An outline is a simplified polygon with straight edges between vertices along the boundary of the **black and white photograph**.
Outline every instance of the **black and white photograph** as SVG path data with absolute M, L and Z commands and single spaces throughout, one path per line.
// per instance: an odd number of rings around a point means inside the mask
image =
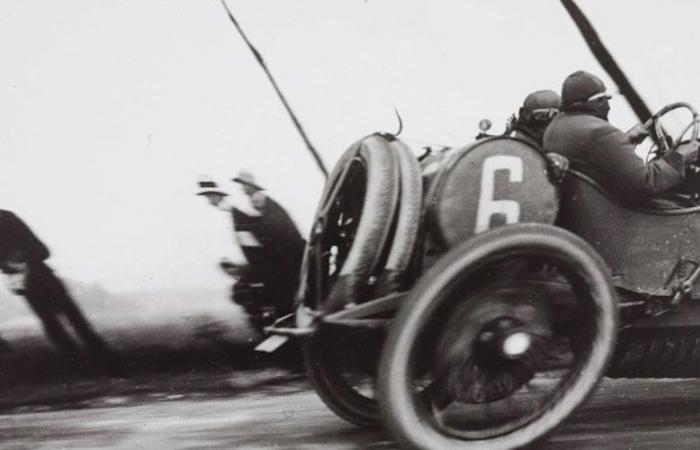
M 700 449 L 700 115 L 698 1 L 567 0 L 293 0 L 0 0 L 0 448 L 9 450 L 126 449 L 419 449 L 432 450 L 577 449 Z

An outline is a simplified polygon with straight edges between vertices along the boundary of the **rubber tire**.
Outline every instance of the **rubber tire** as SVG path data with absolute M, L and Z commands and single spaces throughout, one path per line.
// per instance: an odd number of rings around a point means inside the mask
M 399 181 L 400 171 L 399 160 L 388 139 L 380 135 L 370 135 L 353 144 L 342 156 L 334 168 L 326 184 L 318 209 L 319 212 L 328 201 L 334 185 L 341 175 L 345 166 L 351 163 L 355 157 L 361 158 L 367 169 L 367 186 L 364 206 L 351 249 L 341 268 L 340 275 L 323 305 L 307 305 L 325 311 L 332 311 L 342 308 L 349 300 L 356 302 L 360 300 L 357 295 L 367 284 L 368 279 L 376 270 L 389 237 L 394 216 L 397 210 L 400 186 Z M 377 426 L 382 422 L 377 401 L 361 395 L 347 386 L 339 374 L 332 358 L 323 347 L 325 338 L 322 331 L 307 339 L 303 347 L 303 357 L 307 374 L 320 398 L 337 415 L 348 422 L 362 426 Z M 308 267 L 310 252 L 306 250 L 304 267 Z M 298 314 L 297 324 L 305 327 L 304 319 Z
M 561 423 L 583 402 L 602 376 L 614 349 L 617 326 L 616 296 L 607 267 L 594 250 L 580 238 L 565 230 L 553 226 L 540 224 L 517 224 L 496 229 L 479 235 L 450 251 L 425 273 L 405 301 L 398 315 L 393 321 L 383 352 L 379 375 L 379 396 L 382 412 L 389 429 L 403 448 L 436 449 L 508 449 L 526 446 L 543 437 Z M 421 417 L 411 391 L 408 368 L 415 342 L 423 327 L 439 304 L 441 294 L 472 273 L 478 265 L 492 261 L 499 255 L 510 255 L 519 251 L 533 251 L 556 256 L 583 277 L 582 285 L 587 290 L 598 314 L 596 319 L 597 333 L 588 359 L 554 404 L 540 416 L 524 426 L 507 434 L 484 440 L 464 441 L 442 434 L 431 426 L 431 420 Z
M 350 423 L 363 427 L 376 427 L 382 425 L 382 418 L 378 403 L 373 399 L 359 394 L 343 380 L 329 358 L 326 354 L 330 349 L 323 347 L 329 343 L 323 332 L 316 334 L 305 341 L 302 350 L 305 369 L 314 389 L 325 405 L 339 417 Z
M 384 268 L 379 278 L 375 292 L 376 296 L 382 296 L 403 288 L 406 283 L 406 277 L 418 238 L 421 218 L 422 204 L 422 181 L 421 170 L 418 160 L 408 146 L 399 140 L 391 141 L 391 146 L 399 157 L 400 169 L 400 193 L 398 210 L 395 220 L 396 225 L 389 253 Z
M 367 171 L 367 185 L 363 208 L 352 245 L 348 254 L 340 269 L 339 276 L 323 305 L 315 305 L 326 312 L 338 311 L 349 302 L 361 302 L 359 296 L 371 276 L 378 270 L 383 251 L 388 244 L 394 216 L 397 212 L 400 189 L 400 166 L 398 154 L 392 150 L 390 140 L 378 134 L 365 137 L 351 146 L 343 155 L 334 168 L 328 180 L 316 216 L 329 200 L 333 186 L 341 175 L 345 166 L 351 163 L 356 156 L 363 161 Z

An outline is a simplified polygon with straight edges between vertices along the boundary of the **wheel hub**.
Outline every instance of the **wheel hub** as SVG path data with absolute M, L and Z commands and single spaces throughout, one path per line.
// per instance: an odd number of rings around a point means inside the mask
M 516 319 L 510 318 L 502 318 L 497 320 L 495 326 L 482 330 L 478 337 L 478 342 L 484 344 L 490 344 L 490 354 L 500 354 L 503 358 L 513 359 L 517 358 L 525 354 L 530 348 L 533 342 L 533 336 L 531 332 L 525 328 L 521 322 Z
M 513 393 L 533 377 L 541 355 L 537 348 L 543 347 L 537 343 L 550 334 L 546 312 L 542 303 L 522 300 L 522 296 L 512 290 L 500 289 L 473 297 L 463 303 L 447 321 L 444 333 L 435 356 L 435 377 L 443 380 L 450 397 L 469 403 L 484 403 L 499 400 Z
M 532 342 L 532 338 L 530 334 L 522 331 L 518 331 L 509 335 L 503 340 L 501 348 L 503 356 L 510 358 L 516 358 L 523 355 L 530 349 Z

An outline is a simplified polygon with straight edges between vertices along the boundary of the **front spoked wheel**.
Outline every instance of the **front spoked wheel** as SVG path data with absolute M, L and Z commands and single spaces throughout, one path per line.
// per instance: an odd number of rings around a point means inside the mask
M 588 395 L 601 377 L 614 346 L 617 318 L 615 294 L 605 265 L 587 244 L 569 232 L 547 225 L 528 224 L 505 227 L 477 236 L 449 253 L 424 275 L 393 322 L 383 353 L 379 376 L 381 408 L 390 428 L 400 443 L 409 448 L 473 449 L 480 448 L 501 449 L 521 447 L 539 439 L 563 421 Z

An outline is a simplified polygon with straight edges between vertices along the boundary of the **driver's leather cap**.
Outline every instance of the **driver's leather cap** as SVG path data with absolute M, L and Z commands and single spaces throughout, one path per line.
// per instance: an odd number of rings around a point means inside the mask
M 560 96 L 556 92 L 549 90 L 539 90 L 528 95 L 525 99 L 522 106 L 523 108 L 531 111 L 539 109 L 559 109 L 561 104 Z
M 562 93 L 561 97 L 562 105 L 567 106 L 575 103 L 587 101 L 591 96 L 605 92 L 606 88 L 602 80 L 590 73 L 583 71 L 577 71 L 567 77 L 564 82 L 562 88 Z

